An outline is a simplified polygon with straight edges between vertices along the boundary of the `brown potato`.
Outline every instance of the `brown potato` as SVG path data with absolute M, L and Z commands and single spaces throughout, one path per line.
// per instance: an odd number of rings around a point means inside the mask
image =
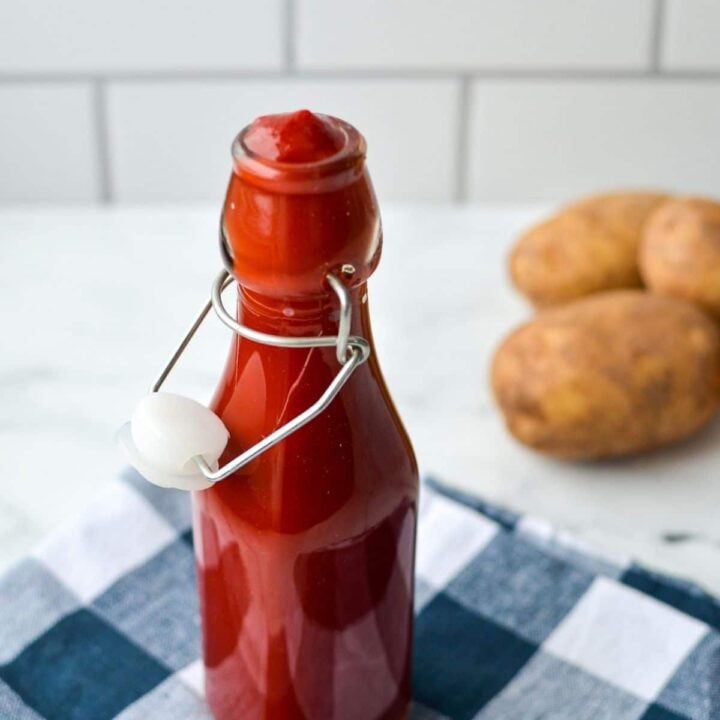
M 642 275 L 648 287 L 657 293 L 691 300 L 715 316 L 720 318 L 720 204 L 708 200 L 689 198 L 673 200 L 663 204 L 651 215 L 646 225 L 639 255 L 639 262 Z
M 493 390 L 510 432 L 521 442 L 548 455 L 569 459 L 587 459 L 618 456 L 653 449 L 689 436 L 710 420 L 720 403 L 720 332 L 713 321 L 689 302 L 661 297 L 637 290 L 609 291 L 540 312 L 535 319 L 516 330 L 501 344 L 492 363 L 491 378 Z
M 645 192 L 626 192 L 589 197 L 569 206 L 554 216 L 527 232 L 515 245 L 510 258 L 510 273 L 515 286 L 537 306 L 560 304 L 598 291 L 618 288 L 637 287 L 641 285 L 637 264 L 637 253 L 645 220 L 668 196 Z

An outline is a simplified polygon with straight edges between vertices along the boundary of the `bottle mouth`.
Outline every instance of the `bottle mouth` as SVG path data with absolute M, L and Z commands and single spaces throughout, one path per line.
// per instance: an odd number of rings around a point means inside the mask
M 333 116 L 319 115 L 331 123 L 342 135 L 342 143 L 336 152 L 320 159 L 300 162 L 275 160 L 253 151 L 246 142 L 246 138 L 253 125 L 248 125 L 237 135 L 232 144 L 233 167 L 235 174 L 245 181 L 270 192 L 300 194 L 328 192 L 342 188 L 357 180 L 363 171 L 366 152 L 366 141 L 360 132 L 351 124 Z

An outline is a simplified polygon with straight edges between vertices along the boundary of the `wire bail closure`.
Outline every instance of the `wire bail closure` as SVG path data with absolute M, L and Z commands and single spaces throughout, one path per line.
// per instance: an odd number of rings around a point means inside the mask
M 183 459 L 182 472 L 176 476 L 169 469 L 156 467 L 148 468 L 147 458 L 143 457 L 131 435 L 130 422 L 120 430 L 120 440 L 130 460 L 146 476 L 156 471 L 161 480 L 155 482 L 164 486 L 181 486 L 185 489 L 202 489 L 227 478 L 315 418 L 327 408 L 357 368 L 367 360 L 371 352 L 369 342 L 362 337 L 350 335 L 352 308 L 348 291 L 340 279 L 331 273 L 325 278 L 339 300 L 339 323 L 337 336 L 288 337 L 263 333 L 238 323 L 223 305 L 222 293 L 234 280 L 224 269 L 213 282 L 210 297 L 193 322 L 150 389 L 151 394 L 145 400 L 164 395 L 160 390 L 212 308 L 220 321 L 242 338 L 258 343 L 283 348 L 305 348 L 336 347 L 336 356 L 341 368 L 318 400 L 301 413 L 221 467 L 217 467 L 217 459 L 222 451 L 205 452 Z M 192 412 L 210 413 L 210 425 L 217 421 L 225 432 L 225 443 L 228 436 L 227 431 L 217 417 L 208 409 L 188 399 L 172 395 L 175 404 L 185 402 L 193 405 Z M 186 465 L 192 465 L 203 475 L 192 482 L 173 483 L 174 479 L 189 478 L 192 471 Z M 210 444 L 217 448 L 217 428 Z M 170 445 L 176 449 L 181 438 L 176 438 Z

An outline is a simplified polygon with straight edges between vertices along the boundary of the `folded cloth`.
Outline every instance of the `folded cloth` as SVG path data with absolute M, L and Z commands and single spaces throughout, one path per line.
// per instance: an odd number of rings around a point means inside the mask
M 594 554 L 535 519 L 517 516 L 428 482 L 424 484 L 419 518 L 413 720 L 482 718 L 492 720 L 709 720 L 720 718 L 720 603 L 696 587 Z M 198 720 L 211 718 L 204 701 L 188 495 L 154 488 L 132 473 L 118 481 L 77 520 L 46 541 L 31 557 L 0 578 L 0 719 L 5 720 L 148 720 Z

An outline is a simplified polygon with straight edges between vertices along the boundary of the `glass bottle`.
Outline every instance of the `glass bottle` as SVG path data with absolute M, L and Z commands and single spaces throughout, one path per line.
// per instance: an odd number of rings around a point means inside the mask
M 352 333 L 366 338 L 373 347 L 369 360 L 359 367 L 325 412 L 228 479 L 193 496 L 195 544 L 198 564 L 207 698 L 216 720 L 394 720 L 406 717 L 410 700 L 413 570 L 418 480 L 413 450 L 385 386 L 372 342 L 366 282 L 379 262 L 382 236 L 378 207 L 365 164 L 365 141 L 356 129 L 339 119 L 302 112 L 261 118 L 240 133 L 233 146 L 234 166 L 223 210 L 226 261 L 238 284 L 238 321 L 266 333 L 293 336 L 338 334 L 338 305 L 325 277 L 332 272 L 343 281 L 352 296 Z M 225 372 L 211 405 L 232 435 L 221 465 L 311 405 L 322 394 L 340 367 L 333 348 L 289 349 L 257 344 L 234 336 Z

